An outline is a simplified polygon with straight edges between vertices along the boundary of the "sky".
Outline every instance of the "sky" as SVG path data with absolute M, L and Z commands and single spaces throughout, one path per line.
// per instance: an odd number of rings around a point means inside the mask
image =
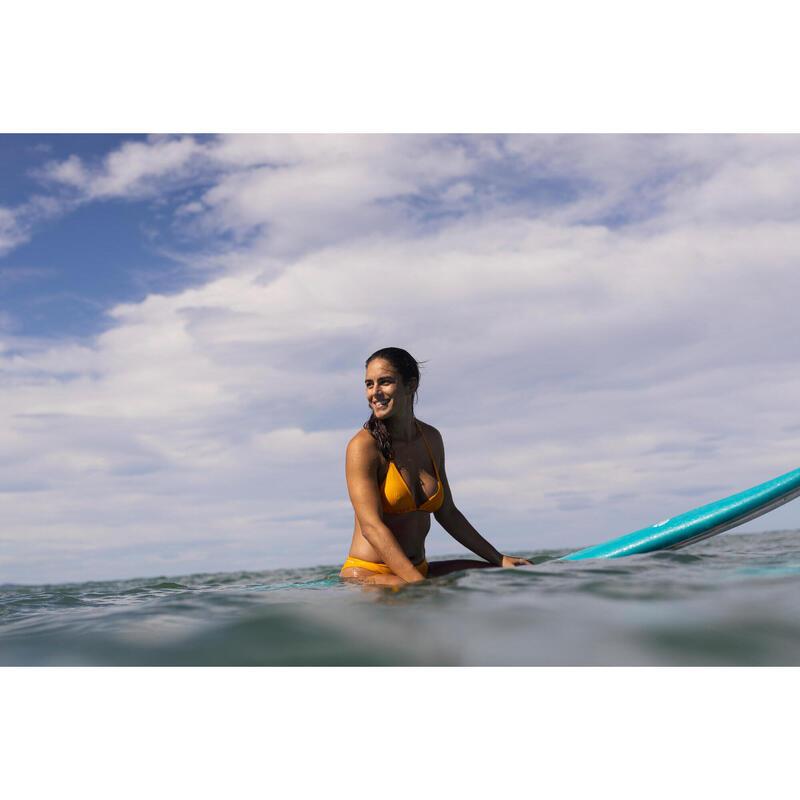
M 363 389 L 364 357 L 382 346 L 402 346 L 424 363 L 417 414 L 443 432 L 453 499 L 476 527 L 503 553 L 593 545 L 800 467 L 797 305 L 800 294 L 800 137 L 789 135 L 82 135 L 0 135 L 0 514 L 0 583 L 54 582 L 337 564 L 346 556 L 354 521 L 344 479 L 344 447 L 369 415 Z M 790 504 L 742 529 L 800 528 L 800 504 Z M 462 551 L 433 521 L 428 556 Z

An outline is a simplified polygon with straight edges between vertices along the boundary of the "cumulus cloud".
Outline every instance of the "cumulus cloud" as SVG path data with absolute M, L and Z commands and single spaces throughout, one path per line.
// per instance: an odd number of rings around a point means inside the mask
M 110 308 L 110 328 L 89 343 L 8 341 L 1 357 L 4 392 L 0 501 L 7 522 L 2 536 L 16 559 L 14 576 L 46 574 L 46 553 L 57 553 L 75 574 L 104 553 L 131 554 L 133 565 L 118 574 L 337 562 L 346 552 L 352 518 L 343 479 L 343 447 L 366 415 L 361 366 L 367 352 L 397 343 L 426 361 L 419 414 L 445 433 L 450 478 L 458 503 L 497 546 L 505 550 L 579 546 L 617 535 L 798 466 L 800 382 L 794 377 L 799 248 L 796 189 L 784 176 L 800 156 L 800 140 L 790 137 L 241 137 L 156 139 L 111 153 L 94 171 L 67 159 L 49 177 L 72 183 L 93 200 L 169 187 L 178 175 L 214 176 L 214 184 L 175 218 L 243 236 L 204 285 Z M 457 550 L 442 534 L 432 534 L 431 553 Z

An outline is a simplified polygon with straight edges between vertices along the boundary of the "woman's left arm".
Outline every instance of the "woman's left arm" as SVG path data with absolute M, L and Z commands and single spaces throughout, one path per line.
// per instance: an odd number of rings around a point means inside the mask
M 434 514 L 435 519 L 454 539 L 482 558 L 495 566 L 510 567 L 520 565 L 531 565 L 530 561 L 520 558 L 505 556 L 495 549 L 470 523 L 454 504 L 446 474 L 443 443 L 440 434 L 434 429 L 436 444 L 435 448 L 440 459 L 440 467 L 439 471 L 444 490 L 444 498 L 442 506 Z

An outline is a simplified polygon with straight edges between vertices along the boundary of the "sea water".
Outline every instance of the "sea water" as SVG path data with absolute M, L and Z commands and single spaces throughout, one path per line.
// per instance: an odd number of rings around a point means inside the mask
M 354 665 L 800 665 L 800 530 L 761 533 L 726 533 L 676 552 L 666 551 L 617 559 L 570 562 L 554 560 L 567 551 L 537 551 L 523 554 L 536 564 L 530 567 L 464 571 L 397 589 L 355 586 L 331 577 L 341 565 L 330 564 L 300 569 L 204 574 L 35 586 L 0 586 L 0 665 Z

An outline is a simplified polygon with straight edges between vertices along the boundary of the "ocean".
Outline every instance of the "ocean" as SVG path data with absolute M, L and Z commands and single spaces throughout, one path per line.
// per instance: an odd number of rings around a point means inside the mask
M 52 585 L 0 585 L 0 665 L 35 666 L 237 666 L 535 666 L 717 666 L 800 665 L 800 530 L 757 533 L 726 533 L 675 552 L 665 551 L 619 559 L 566 562 L 552 560 L 568 551 L 543 550 L 520 554 L 536 563 L 533 567 L 465 571 L 397 589 L 355 586 L 331 577 L 340 564 L 281 570 L 197 574 Z

